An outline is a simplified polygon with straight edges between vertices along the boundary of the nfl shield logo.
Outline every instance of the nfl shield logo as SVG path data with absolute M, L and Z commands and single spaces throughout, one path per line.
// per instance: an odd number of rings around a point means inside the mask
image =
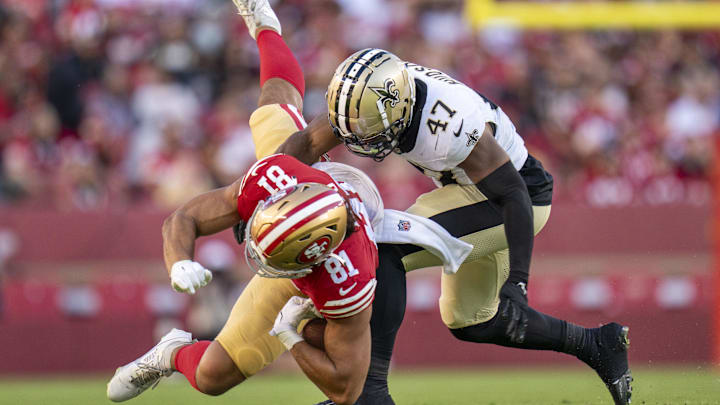
M 406 232 L 410 230 L 411 226 L 410 221 L 404 220 L 400 220 L 398 224 L 398 230 L 400 231 L 404 231 Z

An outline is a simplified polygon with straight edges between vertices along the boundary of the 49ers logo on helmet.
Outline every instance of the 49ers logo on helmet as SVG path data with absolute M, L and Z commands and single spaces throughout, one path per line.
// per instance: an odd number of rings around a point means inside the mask
M 297 261 L 302 264 L 307 264 L 316 262 L 319 258 L 323 256 L 326 252 L 331 243 L 331 238 L 327 235 L 319 238 L 314 241 L 308 245 L 306 249 L 297 257 Z

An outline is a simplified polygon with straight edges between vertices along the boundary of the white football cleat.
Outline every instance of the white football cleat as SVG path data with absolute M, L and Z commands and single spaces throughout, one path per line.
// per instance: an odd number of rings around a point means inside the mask
M 254 40 L 256 32 L 259 27 L 266 27 L 271 28 L 281 34 L 281 25 L 268 0 L 232 0 L 238 9 L 247 26 L 249 33 Z
M 171 375 L 174 371 L 171 365 L 172 352 L 179 347 L 193 343 L 191 333 L 176 329 L 172 329 L 149 351 L 134 361 L 117 369 L 114 375 L 107 385 L 107 396 L 111 401 L 120 402 L 136 397 L 150 387 L 158 384 L 161 377 Z

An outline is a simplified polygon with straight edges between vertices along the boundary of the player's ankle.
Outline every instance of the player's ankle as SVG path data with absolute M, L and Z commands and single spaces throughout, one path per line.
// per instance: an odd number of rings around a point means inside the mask
M 259 39 L 259 37 L 263 31 L 270 31 L 275 33 L 279 35 L 281 35 L 275 28 L 268 26 L 260 26 L 256 28 L 255 33 L 255 38 Z

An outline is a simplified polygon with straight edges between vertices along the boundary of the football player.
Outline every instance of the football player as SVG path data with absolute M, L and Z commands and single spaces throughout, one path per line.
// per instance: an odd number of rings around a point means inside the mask
M 612 322 L 599 328 L 584 328 L 539 312 L 529 306 L 526 297 L 534 235 L 543 228 L 550 214 L 553 180 L 537 159 L 530 155 L 511 121 L 500 107 L 462 83 L 437 70 L 402 61 L 390 52 L 380 49 L 365 49 L 350 56 L 338 67 L 328 87 L 326 98 L 330 117 L 318 117 L 308 127 L 289 138 L 277 151 L 297 156 L 304 162 L 313 162 L 323 153 L 342 143 L 352 152 L 380 162 L 393 151 L 431 178 L 439 188 L 420 196 L 408 212 L 434 220 L 455 236 L 474 245 L 474 250 L 456 274 L 443 274 L 439 304 L 443 322 L 459 340 L 535 350 L 551 350 L 571 354 L 592 367 L 607 386 L 616 404 L 628 404 L 630 400 L 632 379 L 627 360 L 628 328 Z M 392 348 L 393 333 L 388 333 L 385 345 L 373 336 L 372 363 L 361 402 L 375 405 L 394 403 L 387 392 L 386 375 Z M 410 244 L 381 252 L 380 263 L 395 263 L 405 271 L 439 264 L 428 252 Z M 404 307 L 393 307 L 389 310 L 404 311 Z
M 203 194 L 189 201 L 166 219 L 163 225 L 164 259 L 174 289 L 192 294 L 211 280 L 211 272 L 193 260 L 195 238 L 236 226 L 236 236 L 246 239 L 246 257 L 257 273 L 238 299 L 224 327 L 214 341 L 194 341 L 188 332 L 174 329 L 146 354 L 117 370 L 107 387 L 107 397 L 117 402 L 133 398 L 175 371 L 183 373 L 194 388 L 208 395 L 220 395 L 255 374 L 287 349 L 310 379 L 336 404 L 353 404 L 360 395 L 370 362 L 370 320 L 377 281 L 375 275 L 378 255 L 368 212 L 351 185 L 335 180 L 327 173 L 310 167 L 287 155 L 269 155 L 290 135 L 305 125 L 301 115 L 304 80 L 300 67 L 280 35 L 280 24 L 266 1 L 234 0 L 259 48 L 261 63 L 261 92 L 258 109 L 251 116 L 250 123 L 259 159 L 243 178 L 226 187 Z M 316 316 L 325 317 L 324 350 L 309 345 L 298 332 L 299 321 Z

